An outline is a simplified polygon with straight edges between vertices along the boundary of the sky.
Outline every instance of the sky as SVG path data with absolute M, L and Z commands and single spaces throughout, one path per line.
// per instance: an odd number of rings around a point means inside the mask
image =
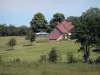
M 0 0 L 0 24 L 4 24 L 4 23 L 8 25 L 13 24 L 11 25 L 19 26 L 23 25 L 30 26 L 30 22 L 36 13 L 40 12 L 44 14 L 45 17 L 48 22 L 52 19 L 53 15 L 54 14 L 58 12 L 59 13 L 63 13 L 67 19 L 68 16 L 79 16 L 83 13 L 81 12 L 84 12 L 91 7 L 95 7 L 100 8 L 100 0 Z

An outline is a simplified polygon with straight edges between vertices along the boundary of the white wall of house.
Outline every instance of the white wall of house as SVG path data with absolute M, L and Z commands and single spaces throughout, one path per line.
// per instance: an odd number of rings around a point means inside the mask
M 62 39 L 63 39 L 63 35 L 62 35 L 56 40 L 58 41 Z

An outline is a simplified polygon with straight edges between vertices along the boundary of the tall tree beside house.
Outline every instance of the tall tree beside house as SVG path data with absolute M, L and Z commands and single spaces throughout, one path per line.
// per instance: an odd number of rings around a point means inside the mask
M 98 14 L 100 13 L 99 9 L 100 11 L 100 9 L 96 8 L 91 8 L 89 9 L 81 15 L 77 21 L 77 25 L 74 27 L 76 27 L 75 32 L 76 30 L 76 35 L 77 43 L 78 41 L 81 45 L 80 49 L 77 51 L 83 51 L 84 61 L 86 64 L 88 61 L 88 59 L 90 55 L 90 48 L 96 45 L 96 47 L 99 43 L 100 45 L 100 16 Z
M 49 25 L 49 29 L 51 32 L 53 28 L 55 28 L 58 23 L 60 23 L 65 20 L 65 18 L 64 14 L 60 13 L 56 13 L 52 16 L 54 17 L 50 20 Z
M 30 22 L 31 27 L 33 31 L 33 32 L 37 32 L 46 31 L 47 25 L 47 20 L 46 20 L 44 15 L 43 14 L 39 12 L 40 13 L 35 14 L 31 21 Z
M 71 16 L 67 17 L 66 21 L 68 22 L 72 22 L 73 25 L 76 25 L 77 23 L 78 17 L 74 16 Z
M 17 45 L 16 44 L 16 39 L 15 38 L 11 38 L 8 42 L 7 45 L 11 47 L 12 51 L 13 50 L 13 46 Z
M 60 13 L 55 13 L 53 16 L 53 22 L 59 22 L 60 23 L 65 20 L 65 18 L 64 14 Z

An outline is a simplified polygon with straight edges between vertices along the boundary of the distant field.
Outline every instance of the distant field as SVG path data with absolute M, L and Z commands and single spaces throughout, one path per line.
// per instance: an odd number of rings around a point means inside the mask
M 48 54 L 52 48 L 52 47 L 56 47 L 60 52 L 62 56 L 62 62 L 66 62 L 66 56 L 67 52 L 73 52 L 75 55 L 75 57 L 80 58 L 81 53 L 78 53 L 77 50 L 78 50 L 80 46 L 79 44 L 75 44 L 75 42 L 73 41 L 58 41 L 60 42 L 52 41 L 44 43 L 36 43 L 35 41 L 34 45 L 36 46 L 25 46 L 23 45 L 30 44 L 29 40 L 25 40 L 25 39 L 24 35 L 23 37 L 17 36 L 18 37 L 13 37 L 17 40 L 17 44 L 14 48 L 14 50 L 8 50 L 11 48 L 6 45 L 6 44 L 11 37 L 0 37 L 0 56 L 2 56 L 3 61 L 7 61 L 6 62 L 2 64 L 4 65 L 0 65 L 0 75 L 100 75 L 100 65 L 92 65 L 79 63 L 75 64 L 58 63 L 56 64 L 49 63 L 45 64 L 42 64 L 34 63 L 39 60 L 40 56 L 44 54 L 48 55 Z M 9 62 L 10 61 L 14 61 L 14 59 L 15 59 L 18 58 L 22 61 L 21 63 L 17 63 Z M 91 51 L 91 55 L 90 57 L 94 59 L 95 58 L 100 54 L 96 54 L 92 52 Z M 46 39 L 48 38 L 38 38 L 35 40 L 41 40 Z
M 63 57 L 62 61 L 66 61 L 66 53 L 68 52 L 72 52 L 76 54 L 74 55 L 78 57 L 80 53 L 77 53 L 77 49 L 78 50 L 80 46 L 79 44 L 75 44 L 75 42 L 71 41 L 63 41 L 55 42 L 57 41 L 52 41 L 45 43 L 34 43 L 35 46 L 28 46 L 24 47 L 23 45 L 30 44 L 29 40 L 25 40 L 25 37 L 24 36 L 20 37 L 21 36 L 17 37 L 19 36 L 15 37 L 13 37 L 17 40 L 17 44 L 14 48 L 14 50 L 9 51 L 10 47 L 9 48 L 6 44 L 11 37 L 0 37 L 0 54 L 3 58 L 4 61 L 8 61 L 13 60 L 17 58 L 19 58 L 23 61 L 37 61 L 40 57 L 40 55 L 46 54 L 50 53 L 48 52 L 53 48 L 51 47 L 56 47 L 58 51 L 59 49 L 62 55 L 62 59 Z M 91 57 L 92 58 L 96 58 L 95 54 L 92 52 Z M 37 38 L 37 40 L 43 39 L 47 39 L 45 38 Z

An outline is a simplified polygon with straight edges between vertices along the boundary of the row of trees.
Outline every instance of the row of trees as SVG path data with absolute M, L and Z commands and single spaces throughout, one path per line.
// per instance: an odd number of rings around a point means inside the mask
M 55 27 L 57 23 L 57 22 L 61 22 L 61 21 L 65 20 L 65 16 L 61 13 L 57 13 L 52 16 L 54 17 L 50 20 L 49 24 L 45 18 L 45 17 L 42 13 L 38 13 L 36 14 L 35 14 L 33 18 L 30 22 L 31 28 L 24 25 L 19 27 L 15 27 L 14 25 L 9 25 L 9 26 L 5 24 L 0 24 L 0 36 L 18 36 L 27 35 L 27 32 L 28 34 L 31 30 L 32 27 L 33 32 L 36 32 L 34 33 L 39 32 L 46 32 L 50 33 L 51 32 L 54 27 L 55 29 Z
M 5 24 L 0 24 L 0 36 L 20 36 L 27 35 L 31 30 L 31 28 L 24 25 L 19 27 L 15 27 L 14 25 L 10 25 L 8 26 Z

